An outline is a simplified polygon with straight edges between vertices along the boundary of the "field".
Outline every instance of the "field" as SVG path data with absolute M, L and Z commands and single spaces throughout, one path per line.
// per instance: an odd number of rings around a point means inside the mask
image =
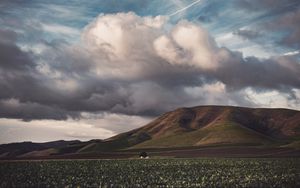
M 300 187 L 300 159 L 253 159 L 206 159 L 137 159 L 115 160 L 70 160 L 36 161 L 24 161 L 0 162 L 0 187 Z

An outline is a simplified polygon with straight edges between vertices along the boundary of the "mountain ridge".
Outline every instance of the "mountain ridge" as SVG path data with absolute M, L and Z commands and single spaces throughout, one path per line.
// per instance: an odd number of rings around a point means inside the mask
M 28 152 L 21 155 L 16 155 L 16 157 L 49 156 L 78 155 L 87 155 L 96 156 L 102 153 L 126 153 L 127 151 L 158 150 L 162 151 L 179 148 L 211 148 L 221 147 L 240 148 L 255 147 L 261 150 L 276 149 L 280 150 L 287 148 L 299 152 L 300 134 L 300 111 L 280 108 L 253 108 L 229 106 L 220 106 L 209 105 L 202 106 L 179 108 L 175 110 L 165 113 L 144 126 L 124 133 L 119 134 L 104 140 L 93 140 L 86 142 L 77 142 L 58 147 L 51 147 L 41 150 Z M 0 156 L 4 154 L 0 152 Z
M 160 139 L 169 136 L 175 135 L 176 138 L 178 133 L 185 134 L 189 134 L 189 136 L 193 136 L 193 132 L 201 130 L 203 132 L 211 130 L 212 131 L 221 131 L 222 134 L 229 129 L 236 131 L 235 127 L 239 129 L 238 132 L 246 132 L 243 130 L 248 129 L 257 134 L 262 134 L 266 137 L 269 137 L 273 139 L 285 139 L 296 136 L 293 131 L 295 126 L 299 127 L 299 121 L 300 115 L 299 111 L 283 109 L 272 109 L 260 108 L 254 109 L 250 108 L 226 106 L 199 106 L 201 107 L 182 108 L 169 112 L 161 116 L 157 119 L 144 126 L 136 130 L 134 134 L 142 133 L 146 133 L 151 136 L 151 140 Z M 211 134 L 207 133 L 207 137 L 211 136 Z M 174 146 L 179 145 L 175 141 Z M 192 131 L 192 134 L 188 133 Z

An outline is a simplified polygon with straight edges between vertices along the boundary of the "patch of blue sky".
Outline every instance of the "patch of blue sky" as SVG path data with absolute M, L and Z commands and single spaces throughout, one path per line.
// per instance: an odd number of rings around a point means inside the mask
M 20 33 L 22 37 L 19 37 L 20 43 L 37 43 L 42 40 L 49 42 L 53 40 L 60 40 L 70 43 L 77 42 L 80 38 L 80 33 L 83 28 L 100 14 L 127 12 L 131 11 L 141 16 L 146 16 L 169 15 L 188 6 L 197 0 L 130 0 L 126 1 L 114 0 L 91 1 L 73 0 L 69 1 L 51 0 L 37 1 L 39 0 L 31 0 L 19 6 L 10 5 L 4 8 L 0 12 L 0 24 L 5 28 L 13 30 Z M 170 17 L 171 24 L 174 24 L 183 19 L 186 19 L 199 24 L 208 30 L 211 35 L 218 41 L 218 38 L 229 35 L 241 29 L 253 30 L 259 33 L 258 37 L 250 40 L 242 39 L 237 36 L 232 35 L 232 40 L 223 41 L 222 45 L 234 49 L 244 49 L 253 47 L 264 48 L 271 55 L 277 53 L 287 53 L 293 50 L 277 44 L 291 31 L 287 29 L 283 31 L 277 30 L 271 32 L 263 28 L 265 24 L 271 22 L 279 16 L 289 11 L 297 10 L 300 6 L 300 3 L 295 2 L 279 7 L 271 7 L 267 9 L 260 9 L 255 11 L 237 7 L 234 0 L 221 1 L 219 0 L 202 0 L 187 9 Z M 254 49 L 253 51 L 259 51 Z

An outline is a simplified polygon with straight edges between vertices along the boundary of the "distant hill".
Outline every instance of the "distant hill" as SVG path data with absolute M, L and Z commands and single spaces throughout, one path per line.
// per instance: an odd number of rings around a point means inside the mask
M 10 157 L 21 156 L 28 153 L 35 152 L 44 151 L 44 150 L 56 148 L 56 149 L 60 148 L 64 148 L 69 145 L 80 143 L 81 142 L 77 140 L 71 141 L 57 140 L 59 141 L 48 142 L 42 143 L 38 143 L 26 142 L 16 143 L 4 144 L 0 145 L 0 157 Z
M 300 112 L 295 110 L 283 109 L 250 108 L 226 106 L 201 106 L 189 108 L 181 108 L 164 114 L 148 124 L 140 128 L 120 134 L 105 140 L 92 140 L 88 142 L 77 142 L 69 144 L 49 147 L 44 150 L 40 148 L 40 145 L 30 145 L 22 147 L 32 151 L 30 152 L 22 152 L 22 157 L 57 155 L 69 155 L 96 156 L 105 153 L 127 153 L 146 150 L 160 152 L 178 150 L 190 150 L 188 151 L 214 148 L 208 151 L 213 153 L 229 148 L 241 148 L 233 150 L 241 154 L 253 151 L 263 153 L 270 150 L 274 153 L 290 152 L 300 154 Z M 0 156 L 2 151 L 0 145 Z

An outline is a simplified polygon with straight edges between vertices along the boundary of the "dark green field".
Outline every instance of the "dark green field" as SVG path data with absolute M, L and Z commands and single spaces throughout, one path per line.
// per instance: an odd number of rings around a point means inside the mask
M 32 161 L 0 162 L 0 187 L 300 187 L 300 159 L 129 159 L 127 160 L 72 160 L 50 161 Z

